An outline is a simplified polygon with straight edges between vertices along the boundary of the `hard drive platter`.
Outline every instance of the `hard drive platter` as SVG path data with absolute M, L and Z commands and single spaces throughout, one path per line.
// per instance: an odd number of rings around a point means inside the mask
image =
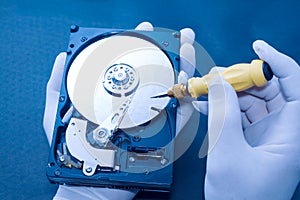
M 70 40 L 64 72 L 63 80 L 47 170 L 47 176 L 51 182 L 61 184 L 82 185 L 123 188 L 138 188 L 146 190 L 169 190 L 172 182 L 176 114 L 177 100 L 168 98 L 154 99 L 149 97 L 165 91 L 175 83 L 179 68 L 179 53 L 180 36 L 178 32 L 163 30 L 145 31 L 92 28 L 85 28 L 72 25 L 71 29 Z

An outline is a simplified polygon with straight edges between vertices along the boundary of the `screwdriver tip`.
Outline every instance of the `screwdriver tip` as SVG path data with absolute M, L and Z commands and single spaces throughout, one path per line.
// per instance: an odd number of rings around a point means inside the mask
M 153 96 L 150 98 L 159 98 L 168 97 L 168 94 L 161 94 Z

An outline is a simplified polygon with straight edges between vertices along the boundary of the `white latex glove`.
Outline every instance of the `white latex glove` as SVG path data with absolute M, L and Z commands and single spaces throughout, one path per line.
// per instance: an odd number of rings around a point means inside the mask
M 277 78 L 273 78 L 265 87 L 259 88 L 255 87 L 239 94 L 239 99 L 233 88 L 222 77 L 217 77 L 211 81 L 209 85 L 208 104 L 208 124 L 209 150 L 207 158 L 207 170 L 205 180 L 205 199 L 253 199 L 257 200 L 264 199 L 291 199 L 292 196 L 300 180 L 300 87 L 300 67 L 293 59 L 279 52 L 263 41 L 255 41 L 253 45 L 254 50 L 261 60 L 265 60 L 269 65 Z M 206 112 L 205 104 L 200 102 L 194 102 L 195 108 L 201 111 Z
M 188 28 L 185 28 L 180 31 L 181 33 L 181 38 L 180 59 L 180 68 L 181 70 L 178 77 L 178 83 L 182 83 L 186 84 L 188 79 L 192 77 L 194 74 L 196 61 L 195 58 L 195 50 L 193 45 L 195 37 L 195 35 L 192 29 Z M 176 124 L 176 135 L 180 132 L 190 118 L 192 114 L 194 109 L 192 103 L 191 105 L 192 99 L 188 97 L 184 99 L 179 100 L 179 107 L 177 107 Z
M 53 131 L 61 86 L 62 79 L 66 57 L 66 53 L 63 52 L 58 55 L 55 61 L 50 78 L 47 85 L 46 98 L 46 103 L 45 107 L 43 124 L 47 137 L 49 144 L 51 145 Z M 88 200 L 99 199 L 125 199 L 132 199 L 136 194 L 138 190 L 131 191 L 105 188 L 79 186 L 74 186 L 60 185 L 54 199 L 58 200 L 73 199 L 71 200 L 82 199 Z M 193 31 L 189 28 L 181 29 L 181 46 L 180 50 L 181 64 L 182 69 L 187 73 L 181 72 L 178 80 L 182 83 L 186 83 L 188 77 L 192 76 L 194 72 L 195 58 L 195 53 L 193 45 L 195 35 Z M 182 102 L 180 108 L 177 113 L 177 122 L 180 126 L 176 127 L 176 131 L 179 132 L 184 125 L 185 125 L 193 110 L 192 104 L 188 103 Z M 136 30 L 153 31 L 153 26 L 148 22 L 143 22 L 136 27 Z
M 44 115 L 43 122 L 43 126 L 50 146 L 51 144 L 52 138 L 56 116 L 61 86 L 64 67 L 66 58 L 66 54 L 67 53 L 63 52 L 57 56 L 53 66 L 51 75 L 47 84 L 46 93 L 46 101 Z

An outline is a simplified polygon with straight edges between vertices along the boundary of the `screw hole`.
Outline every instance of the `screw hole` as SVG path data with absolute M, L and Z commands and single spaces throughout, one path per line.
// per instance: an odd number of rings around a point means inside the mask
M 54 164 L 56 163 L 53 162 L 49 163 L 50 168 L 51 167 L 54 167 L 56 165 Z
M 74 44 L 70 44 L 70 48 L 74 48 L 76 46 Z

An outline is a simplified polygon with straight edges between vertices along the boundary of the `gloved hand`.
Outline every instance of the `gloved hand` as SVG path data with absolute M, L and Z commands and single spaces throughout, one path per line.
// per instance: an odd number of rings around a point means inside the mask
M 178 83 L 182 83 L 186 84 L 188 79 L 192 77 L 193 77 L 194 74 L 196 61 L 195 56 L 195 50 L 193 45 L 195 37 L 195 35 L 192 29 L 188 28 L 185 28 L 180 31 L 181 33 L 181 38 L 180 59 L 180 70 L 181 70 L 178 76 Z M 179 107 L 177 108 L 176 123 L 176 135 L 180 132 L 190 118 L 194 109 L 191 103 L 192 102 L 192 98 L 187 98 L 179 100 Z
M 300 84 L 300 67 L 293 59 L 279 52 L 263 41 L 257 41 L 253 43 L 254 50 L 260 58 L 268 63 L 277 78 L 273 78 L 267 85 L 261 88 L 255 87 L 237 95 L 233 88 L 221 76 L 217 76 L 209 83 L 208 106 L 208 125 L 209 151 L 207 157 L 207 170 L 205 180 L 205 199 L 291 199 L 294 192 L 300 179 L 300 103 L 300 91 L 298 87 Z M 202 112 L 207 112 L 206 106 L 200 102 L 194 102 L 194 107 Z
M 50 78 L 47 85 L 46 98 L 46 103 L 45 107 L 43 124 L 47 137 L 49 144 L 51 145 L 53 131 L 61 86 L 62 79 L 66 57 L 66 53 L 63 52 L 58 55 L 55 61 Z M 60 185 L 58 190 L 54 198 L 58 200 L 71 199 L 92 199 L 132 199 L 136 194 L 138 190 L 134 190 L 130 191 L 104 188 L 77 186 Z M 187 75 L 192 76 L 194 72 L 195 54 L 194 49 L 192 45 L 195 37 L 194 32 L 190 29 L 186 28 L 181 30 L 182 37 L 181 42 L 181 47 L 180 51 L 181 63 L 182 67 L 187 73 L 180 72 L 179 81 L 183 82 L 187 80 Z M 182 103 L 181 109 L 178 109 L 177 117 L 177 121 L 180 126 L 176 129 L 178 133 L 187 121 L 193 110 L 192 104 Z M 136 30 L 153 31 L 153 26 L 147 22 L 143 22 L 136 27 Z

